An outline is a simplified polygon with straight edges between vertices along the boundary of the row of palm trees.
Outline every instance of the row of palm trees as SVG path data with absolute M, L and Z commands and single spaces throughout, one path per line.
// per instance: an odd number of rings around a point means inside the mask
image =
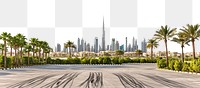
M 165 44 L 166 54 L 166 63 L 168 66 L 168 48 L 167 44 L 169 40 L 176 42 L 179 44 L 180 44 L 182 51 L 182 60 L 184 63 L 184 53 L 183 48 L 184 50 L 185 45 L 189 45 L 189 42 L 192 42 L 193 56 L 194 59 L 196 59 L 195 54 L 195 39 L 196 41 L 199 37 L 200 39 L 200 28 L 199 30 L 200 25 L 199 24 L 193 25 L 187 24 L 187 25 L 182 27 L 180 30 L 181 31 L 177 33 L 177 28 L 171 28 L 166 25 L 167 26 L 161 26 L 161 28 L 157 30 L 155 34 L 154 33 L 154 37 L 147 42 L 147 48 L 150 48 L 151 50 L 151 58 L 153 58 L 153 48 L 156 48 L 158 46 L 158 42 L 162 40 L 163 40 Z
M 0 44 L 0 48 L 2 52 L 1 54 L 4 56 L 4 66 L 5 70 L 7 67 L 6 62 L 7 64 L 6 59 L 7 54 L 6 56 L 8 49 L 7 51 L 7 47 L 10 47 L 10 56 L 12 56 L 13 48 L 14 50 L 15 55 L 14 57 L 14 61 L 15 67 L 22 66 L 23 64 L 23 60 L 22 60 L 24 53 L 27 53 L 28 55 L 28 63 L 27 63 L 29 66 L 30 62 L 29 58 L 30 56 L 30 52 L 32 52 L 32 54 L 33 58 L 37 58 L 35 56 L 35 54 L 39 53 L 39 56 L 37 56 L 39 60 L 40 61 L 41 61 L 40 58 L 42 58 L 43 58 L 43 62 L 44 61 L 44 57 L 47 57 L 47 54 L 53 49 L 51 49 L 46 41 L 41 41 L 36 38 L 31 38 L 28 42 L 26 37 L 26 35 L 25 37 L 22 33 L 21 35 L 20 33 L 14 36 L 13 37 L 10 33 L 4 32 L 0 35 L 0 40 L 3 40 L 4 43 L 2 44 Z M 42 57 L 41 57 L 41 53 L 42 53 Z

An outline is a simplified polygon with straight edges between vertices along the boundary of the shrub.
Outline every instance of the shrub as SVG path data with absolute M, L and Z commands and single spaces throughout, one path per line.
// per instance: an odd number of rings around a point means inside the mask
M 198 73 L 200 72 L 200 59 L 196 60 L 195 59 L 193 66 L 193 70 Z
M 103 64 L 111 64 L 111 60 L 110 57 L 104 57 L 103 62 Z
M 103 64 L 104 57 L 99 57 L 99 64 Z
M 73 59 L 73 64 L 81 64 L 81 60 L 80 59 L 76 57 L 76 58 Z
M 182 64 L 183 66 L 182 61 L 178 60 L 176 60 L 174 64 L 174 69 L 177 71 L 181 71 L 182 69 Z
M 169 66 L 168 66 L 170 70 L 176 70 L 174 68 L 175 60 L 169 60 Z
M 112 60 L 112 64 L 120 64 L 119 61 L 119 57 L 113 57 Z
M 119 61 L 120 64 L 125 63 L 125 62 L 124 58 L 120 58 Z
M 98 59 L 90 59 L 90 64 L 98 64 Z
M 163 68 L 167 67 L 166 64 L 166 60 L 164 59 L 160 59 L 158 60 L 157 61 L 157 67 L 159 68 Z
M 140 63 L 140 59 L 138 58 L 134 59 L 132 59 L 132 62 L 135 63 Z
M 144 59 L 140 59 L 140 63 L 146 63 L 146 60 Z
M 90 64 L 90 59 L 85 59 L 87 58 L 81 60 L 81 64 Z
M 189 65 L 190 67 L 189 63 L 185 62 L 183 65 L 182 71 L 187 72 L 191 71 L 190 70 L 189 67 L 190 69 Z
M 133 61 L 128 57 L 127 56 L 124 60 L 124 63 L 131 63 Z

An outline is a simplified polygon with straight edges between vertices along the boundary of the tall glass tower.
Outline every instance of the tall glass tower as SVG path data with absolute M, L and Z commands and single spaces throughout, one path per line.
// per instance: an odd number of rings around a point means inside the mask
M 102 40 L 102 49 L 100 50 L 105 51 L 105 33 L 104 20 L 104 16 L 103 18 L 103 27 Z

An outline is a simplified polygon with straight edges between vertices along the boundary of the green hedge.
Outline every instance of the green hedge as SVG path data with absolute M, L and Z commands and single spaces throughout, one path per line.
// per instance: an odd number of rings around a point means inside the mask
M 195 59 L 194 61 L 194 59 L 189 62 L 190 63 L 184 62 L 184 64 L 181 60 L 175 59 L 169 59 L 169 64 L 170 65 L 166 66 L 166 60 L 164 59 L 159 59 L 157 62 L 157 67 L 160 68 L 166 68 L 170 70 L 180 71 L 189 72 L 193 72 L 200 73 L 200 57 L 199 59 Z

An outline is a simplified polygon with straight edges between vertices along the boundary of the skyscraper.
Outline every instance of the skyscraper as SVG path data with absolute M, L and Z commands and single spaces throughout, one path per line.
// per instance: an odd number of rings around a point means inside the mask
M 61 52 L 61 46 L 58 42 L 56 50 L 57 52 Z
M 82 49 L 79 51 L 83 51 L 84 41 L 82 38 L 81 43 L 80 49 Z
M 135 41 L 135 38 L 133 36 L 132 45 L 132 50 L 130 51 L 134 52 L 135 50 L 135 43 L 134 45 Z
M 141 49 L 143 52 L 147 52 L 146 44 L 147 45 L 145 38 L 141 43 Z
M 77 50 L 79 53 L 81 49 L 80 44 L 80 38 L 78 38 L 77 45 Z
M 110 50 L 115 51 L 115 38 L 112 38 L 112 49 Z
M 119 42 L 117 40 L 116 43 L 115 50 L 119 50 Z
M 102 40 L 102 47 L 101 51 L 105 51 L 105 32 L 104 21 L 104 17 L 103 20 L 103 27 Z
M 90 52 L 90 44 L 88 42 L 86 49 L 86 51 Z
M 128 47 L 127 42 L 127 36 L 126 39 L 126 53 L 127 51 L 127 45 Z
M 98 37 L 95 37 L 94 44 L 94 52 L 97 53 L 98 53 Z
M 107 50 L 111 50 L 110 49 L 109 47 L 111 46 L 107 45 Z
M 120 50 L 124 51 L 124 44 L 120 46 Z

